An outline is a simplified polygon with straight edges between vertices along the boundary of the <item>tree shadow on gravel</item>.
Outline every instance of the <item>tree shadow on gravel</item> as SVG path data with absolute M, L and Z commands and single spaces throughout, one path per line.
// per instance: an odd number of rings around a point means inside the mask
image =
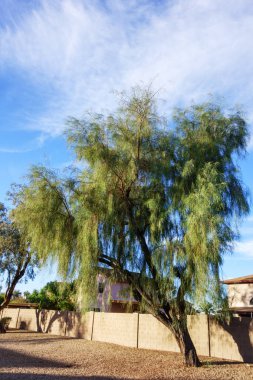
M 29 374 L 23 373 L 25 374 L 15 373 L 1 373 L 0 371 L 0 376 L 1 380 L 132 380 L 134 379 L 119 377 L 95 376 L 75 376 L 69 375 L 71 376 L 65 375 L 61 376 L 61 375 L 39 374 Z M 171 379 L 166 379 L 169 380 Z
M 63 363 L 59 361 L 46 359 L 30 355 L 13 350 L 8 349 L 0 347 L 0 368 L 30 368 L 34 367 L 45 368 L 69 368 L 74 366 L 68 363 Z M 1 380 L 3 375 L 1 373 L 0 376 Z M 19 374 L 15 376 L 22 376 Z M 23 344 L 20 341 L 19 344 Z M 21 377 L 17 377 L 17 379 L 19 378 Z
M 203 361 L 201 362 L 201 366 L 205 367 L 206 366 L 216 366 L 233 365 L 239 365 L 239 364 L 243 365 L 245 363 L 238 361 L 226 361 L 224 360 L 220 361 L 218 360 L 214 361 L 208 360 L 210 361 Z
M 77 368 L 77 365 L 72 365 L 68 363 L 64 363 L 59 361 L 46 359 L 23 353 L 5 348 L 0 347 L 0 379 L 3 380 L 90 380 L 122 380 L 126 379 L 125 377 L 95 376 L 79 376 L 74 374 L 68 375 L 45 374 L 27 373 L 22 373 L 22 369 L 33 368 L 48 369 L 45 371 L 50 372 L 50 369 L 55 372 L 55 369 L 64 369 L 69 368 L 73 367 Z M 18 369 L 18 372 L 14 373 L 10 372 L 1 372 L 1 368 Z M 132 380 L 128 378 L 127 378 L 127 380 Z
M 0 348 L 3 343 L 5 346 L 9 344 L 8 343 L 12 344 L 14 343 L 21 344 L 25 343 L 32 344 L 37 344 L 35 345 L 41 344 L 45 344 L 64 341 L 69 340 L 73 340 L 77 338 L 67 337 L 60 337 L 54 338 L 56 337 L 50 337 L 47 335 L 46 335 L 41 337 L 36 338 L 36 337 L 29 339 L 21 339 L 23 340 L 18 339 L 4 340 L 0 341 Z

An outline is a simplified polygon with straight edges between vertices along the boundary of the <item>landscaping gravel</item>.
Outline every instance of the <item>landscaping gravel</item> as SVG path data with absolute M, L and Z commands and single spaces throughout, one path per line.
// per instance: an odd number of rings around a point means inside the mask
M 40 380 L 101 379 L 174 379 L 178 380 L 187 379 L 202 380 L 206 379 L 213 380 L 219 379 L 226 380 L 253 380 L 253 365 L 224 361 L 217 359 L 201 358 L 203 364 L 201 368 L 184 368 L 182 360 L 182 356 L 174 353 L 130 348 L 109 344 L 62 337 L 45 334 L 33 333 L 21 331 L 10 331 L 0 335 L 0 380 Z

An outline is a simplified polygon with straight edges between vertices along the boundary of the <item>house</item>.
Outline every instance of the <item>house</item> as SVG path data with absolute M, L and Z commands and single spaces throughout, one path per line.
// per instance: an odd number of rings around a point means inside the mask
M 229 307 L 231 311 L 235 314 L 242 316 L 248 316 L 253 317 L 253 275 L 249 275 L 247 276 L 241 277 L 225 280 L 221 282 L 227 285 L 228 289 L 228 297 Z
M 98 289 L 97 302 L 94 306 L 94 310 L 99 311 L 119 313 L 134 312 L 139 310 L 139 302 L 134 299 L 130 294 L 129 284 L 120 280 L 110 281 L 109 280 L 105 270 L 101 270 L 97 278 Z

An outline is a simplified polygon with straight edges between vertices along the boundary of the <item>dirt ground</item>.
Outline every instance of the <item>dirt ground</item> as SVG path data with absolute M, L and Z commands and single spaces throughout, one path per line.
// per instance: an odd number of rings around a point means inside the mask
M 0 380 L 65 380 L 76 379 L 80 380 L 91 379 L 95 380 L 110 379 L 194 379 L 198 380 L 207 379 L 211 380 L 216 379 L 253 380 L 253 365 L 224 361 L 202 357 L 202 367 L 197 369 L 185 368 L 182 363 L 182 358 L 179 354 L 157 351 L 128 348 L 110 344 L 86 341 L 82 339 L 75 339 L 43 334 L 14 331 L 10 331 L 5 334 L 0 334 Z

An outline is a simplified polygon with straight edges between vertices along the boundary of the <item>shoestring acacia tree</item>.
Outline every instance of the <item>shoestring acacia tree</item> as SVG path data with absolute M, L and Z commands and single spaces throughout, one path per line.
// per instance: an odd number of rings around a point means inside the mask
M 111 268 L 111 275 L 128 282 L 134 296 L 142 305 L 171 331 L 177 342 L 188 366 L 198 366 L 200 362 L 187 328 L 187 301 L 213 297 L 216 304 L 222 297 L 219 279 L 219 270 L 224 253 L 231 250 L 235 236 L 234 220 L 248 212 L 247 194 L 240 179 L 236 158 L 244 153 L 248 137 L 247 126 L 239 111 L 226 115 L 219 105 L 211 103 L 195 105 L 185 110 L 176 110 L 171 128 L 158 114 L 155 97 L 150 89 L 135 88 L 129 96 L 124 95 L 117 111 L 109 116 L 93 115 L 84 120 L 70 119 L 66 133 L 69 146 L 73 149 L 78 160 L 85 164 L 83 169 L 67 178 L 60 178 L 57 173 L 41 166 L 33 167 L 27 184 L 16 196 L 17 207 L 14 214 L 16 222 L 25 227 L 33 245 L 43 257 L 53 256 L 59 261 L 59 271 L 68 275 L 78 273 L 81 288 L 88 305 L 96 294 L 96 275 L 100 266 Z
M 29 243 L 21 232 L 9 217 L 6 209 L 2 203 L 0 203 L 0 267 L 1 281 L 6 282 L 6 289 L 3 295 L 2 301 L 0 304 L 0 311 L 5 308 L 9 304 L 14 293 L 16 285 L 23 279 L 33 279 L 35 276 L 35 270 L 38 265 L 38 261 L 36 253 L 31 248 Z

